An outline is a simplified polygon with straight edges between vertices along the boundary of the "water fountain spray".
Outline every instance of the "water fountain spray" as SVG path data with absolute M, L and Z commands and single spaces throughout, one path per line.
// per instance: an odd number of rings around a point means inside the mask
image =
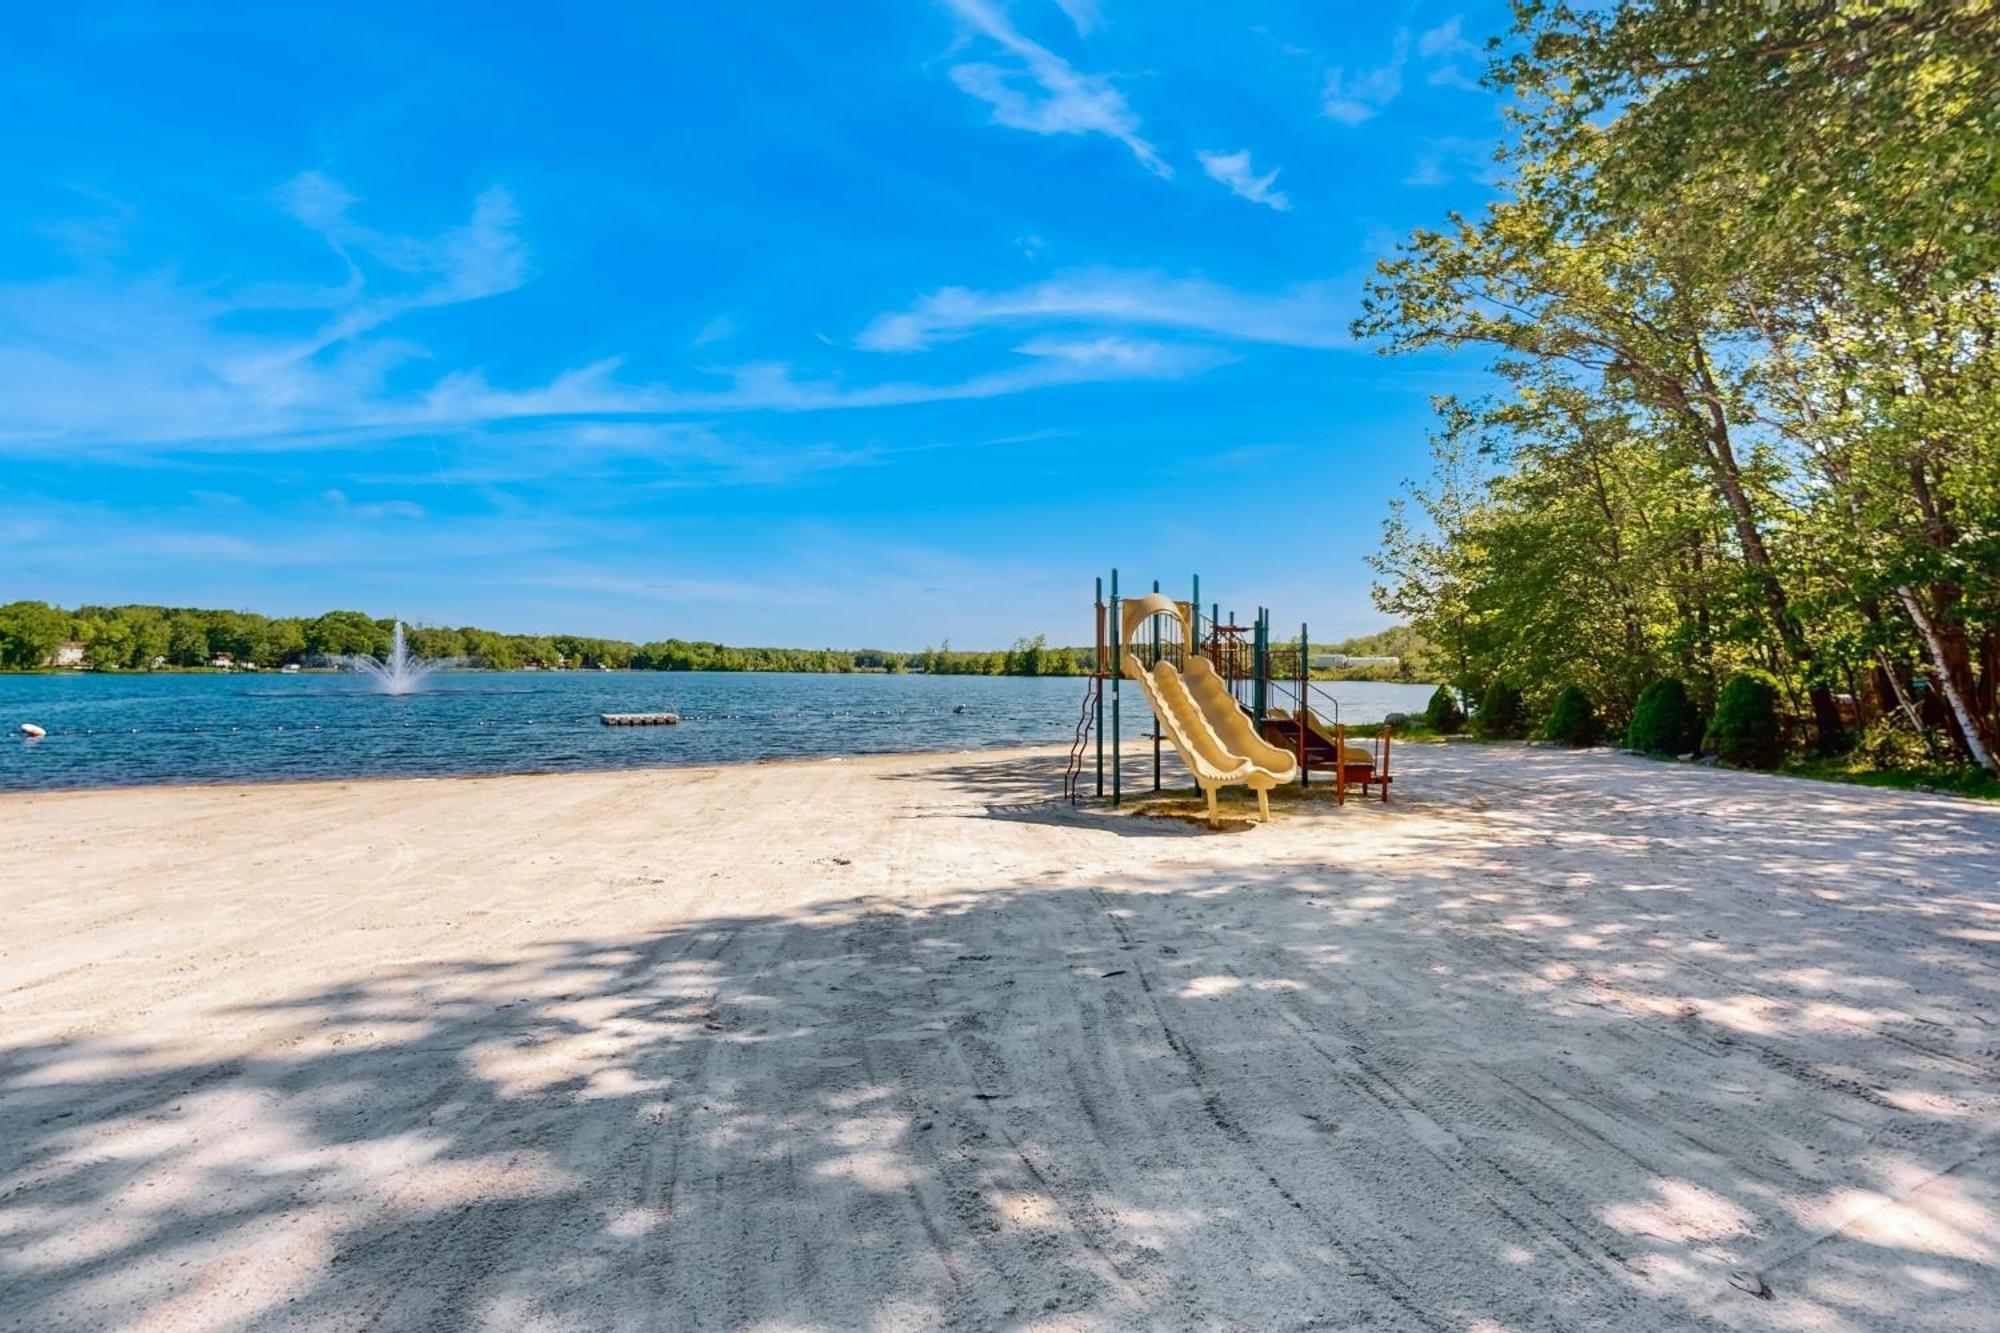
M 370 675 L 375 680 L 377 692 L 392 695 L 408 694 L 419 688 L 425 677 L 449 663 L 430 661 L 412 653 L 407 646 L 404 626 L 399 619 L 393 626 L 391 651 L 382 659 L 368 654 L 345 655 L 340 659 L 343 665 Z

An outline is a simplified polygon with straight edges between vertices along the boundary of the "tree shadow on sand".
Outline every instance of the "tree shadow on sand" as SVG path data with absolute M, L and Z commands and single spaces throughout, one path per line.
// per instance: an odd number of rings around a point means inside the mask
M 1228 788 L 1220 795 L 1218 827 L 1208 827 L 1203 797 L 1171 753 L 1164 760 L 1159 789 L 1154 787 L 1150 752 L 1138 755 L 1127 752 L 1123 765 L 1123 804 L 1116 808 L 1095 793 L 1094 770 L 1086 763 L 1074 802 L 1064 796 L 1065 757 L 1059 754 L 968 756 L 958 763 L 884 775 L 889 779 L 972 800 L 942 799 L 933 807 L 914 810 L 917 817 L 962 819 L 973 813 L 1000 820 L 1074 828 L 1091 827 L 1122 837 L 1163 838 L 1249 831 L 1259 822 L 1254 798 L 1243 788 Z M 1331 800 L 1331 789 L 1322 787 L 1310 795 L 1322 804 Z M 1290 788 L 1273 798 L 1282 802 L 1293 794 Z
M 1948 803 L 1884 805 L 1867 794 L 1665 777 L 1642 803 L 1604 799 L 1581 759 L 1526 795 L 1453 785 L 1443 758 L 1433 785 L 1463 816 L 1422 801 L 1369 809 L 1371 844 L 1258 867 L 1151 861 L 1110 884 L 1039 879 L 946 896 L 860 896 L 785 915 L 714 916 L 643 936 L 567 939 L 335 984 L 217 1024 L 287 1019 L 290 1037 L 206 1062 L 173 1061 L 141 1046 L 78 1040 L 0 1050 L 0 1327 L 396 1328 L 1089 1327 L 1495 1328 L 1982 1327 L 2000 1293 L 2000 1190 L 1992 1157 L 2000 1066 L 2000 892 L 1944 891 L 1938 857 L 2000 883 L 1993 815 Z

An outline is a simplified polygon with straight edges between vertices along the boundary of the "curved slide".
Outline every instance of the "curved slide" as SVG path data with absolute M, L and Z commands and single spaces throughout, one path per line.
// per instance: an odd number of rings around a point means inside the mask
M 1163 734 L 1172 741 L 1182 761 L 1206 796 L 1210 824 L 1217 823 L 1217 794 L 1221 786 L 1243 784 L 1257 793 L 1260 818 L 1269 821 L 1268 792 L 1272 787 L 1295 780 L 1297 774 L 1295 756 L 1261 738 L 1207 659 L 1191 658 L 1185 672 L 1162 660 L 1148 672 L 1132 648 L 1133 636 L 1153 614 L 1172 614 L 1183 622 L 1182 642 L 1191 642 L 1186 609 L 1163 594 L 1155 593 L 1124 602 L 1121 618 L 1123 673 L 1141 687 Z

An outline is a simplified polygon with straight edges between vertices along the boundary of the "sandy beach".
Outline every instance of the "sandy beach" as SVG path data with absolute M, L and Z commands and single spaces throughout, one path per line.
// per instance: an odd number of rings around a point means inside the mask
M 0 797 L 0 1328 L 12 1330 L 1236 1328 L 2000 1330 L 2000 810 L 1960 801 L 1517 746 L 1407 746 L 1393 803 L 1282 803 L 1271 826 L 1225 828 L 1059 805 L 1059 753 L 1003 752 L 541 777 L 86 792 Z

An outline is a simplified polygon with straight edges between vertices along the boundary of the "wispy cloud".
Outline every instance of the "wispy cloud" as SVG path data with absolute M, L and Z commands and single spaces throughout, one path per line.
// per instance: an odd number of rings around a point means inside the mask
M 731 369 L 727 388 L 693 390 L 659 383 L 632 384 L 618 379 L 619 361 L 610 360 L 579 368 L 542 386 L 519 390 L 494 387 L 478 374 L 455 375 L 437 385 L 402 424 L 469 423 L 530 418 L 668 417 L 718 413 L 835 411 L 985 399 L 1052 387 L 1130 379 L 1170 379 L 1198 373 L 1229 358 L 1213 349 L 1136 339 L 1104 338 L 1076 340 L 1036 336 L 1012 348 L 1025 363 L 952 381 L 905 381 L 852 385 L 833 379 L 803 379 L 784 363 L 759 363 Z
M 1251 165 L 1251 155 L 1248 149 L 1230 153 L 1200 151 L 1197 155 L 1204 169 L 1211 178 L 1227 186 L 1238 196 L 1281 212 L 1290 210 L 1291 203 L 1287 195 L 1273 187 L 1279 172 L 1276 168 L 1261 176 L 1256 175 Z
M 0 560 L 7 568 L 54 575 L 67 583 L 106 573 L 116 575 L 115 585 L 129 588 L 168 561 L 229 561 L 223 583 L 238 578 L 246 568 L 325 568 L 333 551 L 343 572 L 370 566 L 415 570 L 428 564 L 511 557 L 565 547 L 580 547 L 629 533 L 632 525 L 595 522 L 564 515 L 509 512 L 455 516 L 451 522 L 408 526 L 395 541 L 358 540 L 371 532 L 350 509 L 289 505 L 232 519 L 227 530 L 219 530 L 211 515 L 177 506 L 140 509 L 35 496 L 32 512 L 10 500 L 0 500 Z M 74 541 L 77 531 L 96 534 L 90 542 Z
M 1418 39 L 1417 48 L 1419 55 L 1428 58 L 1443 56 L 1472 55 L 1477 53 L 1477 47 L 1464 37 L 1462 31 L 1462 16 L 1455 16 L 1446 21 L 1425 31 Z
M 1377 117 L 1401 96 L 1413 51 L 1427 84 L 1476 91 L 1479 47 L 1463 35 L 1463 17 L 1455 16 L 1423 32 L 1413 40 L 1409 29 L 1398 29 L 1388 59 L 1379 65 L 1357 70 L 1337 66 L 1328 73 L 1322 94 L 1322 115 L 1346 125 L 1357 126 Z
M 427 516 L 426 509 L 414 502 L 400 499 L 372 502 L 354 502 L 341 489 L 332 488 L 324 491 L 322 497 L 333 509 L 363 518 L 374 519 L 389 518 L 411 520 L 421 520 Z
M 1058 7 L 1069 17 L 1079 36 L 1087 36 L 1102 26 L 1103 18 L 1098 0 L 1056 0 Z
M 1404 185 L 1417 188 L 1431 188 L 1449 183 L 1452 177 L 1444 171 L 1439 156 L 1435 153 L 1420 154 L 1415 164 L 1402 181 Z
M 197 451 L 251 448 L 307 448 L 393 437 L 427 430 L 554 418 L 670 418 L 758 412 L 793 413 L 854 410 L 988 399 L 1070 385 L 1188 377 L 1230 359 L 1214 349 L 1144 340 L 1031 338 L 1014 347 L 1016 364 L 955 379 L 853 383 L 832 377 L 805 377 L 786 362 L 758 362 L 723 370 L 724 386 L 707 388 L 621 380 L 622 359 L 612 358 L 573 369 L 540 384 L 517 388 L 495 385 L 480 371 L 453 372 L 415 395 L 391 396 L 360 391 L 338 402 L 240 404 L 200 390 L 160 382 L 143 399 L 130 396 L 114 368 L 64 386 L 74 396 L 44 395 L 40 422 L 20 414 L 0 434 L 0 455 L 166 447 Z M 0 407 L 24 400 L 0 380 Z
M 927 295 L 907 309 L 878 317 L 859 334 L 858 345 L 875 351 L 918 351 L 992 325 L 1060 323 L 1157 328 L 1204 334 L 1237 341 L 1323 348 L 1345 346 L 1352 309 L 1351 293 L 1325 281 L 1297 285 L 1276 293 L 1248 293 L 1206 280 L 1118 270 L 1094 270 L 1067 275 L 1029 286 L 990 293 L 952 286 Z
M 1454 16 L 1445 22 L 1425 31 L 1418 39 L 1417 50 L 1419 56 L 1434 63 L 1426 77 L 1429 84 L 1475 90 L 1478 86 L 1475 73 L 1468 73 L 1467 65 L 1476 66 L 1480 49 L 1462 35 L 1462 16 Z
M 1443 136 L 1432 140 L 1419 155 L 1411 171 L 1402 181 L 1407 186 L 1422 188 L 1443 186 L 1458 180 L 1472 180 L 1488 185 L 1498 184 L 1502 178 L 1502 172 L 1494 160 L 1492 144 L 1458 136 Z
M 997 366 L 952 378 L 859 382 L 806 372 L 784 362 L 750 361 L 675 383 L 628 380 L 622 357 L 604 358 L 527 385 L 494 385 L 478 367 L 418 375 L 429 350 L 398 335 L 393 322 L 414 310 L 472 301 L 507 291 L 525 280 L 525 254 L 511 201 L 498 190 L 481 195 L 467 224 L 427 238 L 362 227 L 355 198 L 327 177 L 308 172 L 278 192 L 284 211 L 319 232 L 341 260 L 344 277 L 331 285 L 284 282 L 226 291 L 154 275 L 122 280 L 105 274 L 0 287 L 0 453 L 23 455 L 172 448 L 187 451 L 319 447 L 438 429 L 542 418 L 687 417 L 704 414 L 828 411 L 983 399 L 1074 384 L 1192 375 L 1227 358 L 1215 350 L 1129 337 L 1034 337 L 1000 353 Z M 719 322 L 703 332 L 719 338 L 730 329 Z
M 1402 90 L 1404 70 L 1408 62 L 1411 40 L 1406 28 L 1396 33 L 1391 57 L 1381 65 L 1356 72 L 1338 66 L 1328 74 L 1322 95 L 1322 114 L 1343 124 L 1355 126 L 1374 118 L 1399 96 Z
M 708 344 L 727 340 L 735 336 L 737 329 L 734 321 L 729 315 L 720 315 L 706 323 L 695 335 L 691 341 L 693 346 L 704 346 Z
M 839 595 L 832 588 L 802 586 L 795 582 L 783 582 L 638 576 L 573 562 L 557 562 L 545 572 L 529 574 L 517 581 L 528 586 L 567 592 L 611 593 L 623 598 L 636 598 L 673 605 L 706 602 L 785 608 L 809 608 L 827 597 Z
M 83 443 L 113 439 L 232 438 L 353 426 L 379 402 L 392 371 L 423 356 L 422 347 L 380 334 L 384 326 L 414 311 L 477 301 L 510 290 L 524 279 L 527 252 L 514 231 L 517 210 L 504 190 L 490 189 L 475 200 L 469 222 L 428 237 L 371 230 L 353 220 L 354 196 L 322 174 L 305 173 L 277 191 L 279 207 L 320 234 L 341 262 L 345 278 L 332 286 L 294 282 L 262 283 L 232 289 L 180 284 L 159 273 L 121 280 L 98 271 L 77 277 L 0 287 L 0 447 L 22 442 Z
M 1077 71 L 1070 63 L 1020 32 L 1001 10 L 987 0 L 944 0 L 963 22 L 1018 61 L 1009 68 L 981 61 L 953 65 L 949 74 L 959 89 L 991 105 L 993 122 L 1043 135 L 1103 135 L 1125 146 L 1142 166 L 1162 178 L 1172 178 L 1173 170 L 1140 134 L 1140 122 L 1123 95 L 1106 77 Z
M 348 283 L 322 297 L 336 310 L 333 318 L 295 352 L 306 356 L 368 331 L 412 310 L 458 304 L 501 294 L 520 286 L 526 271 L 526 247 L 515 232 L 519 213 L 509 193 L 496 185 L 477 196 L 469 222 L 431 237 L 386 233 L 360 225 L 351 215 L 358 200 L 342 186 L 319 172 L 305 172 L 276 191 L 280 205 L 300 222 L 320 233 L 348 270 Z M 416 284 L 404 291 L 375 292 L 368 274 L 386 270 Z M 287 305 L 286 297 L 267 291 L 261 296 L 273 305 Z

